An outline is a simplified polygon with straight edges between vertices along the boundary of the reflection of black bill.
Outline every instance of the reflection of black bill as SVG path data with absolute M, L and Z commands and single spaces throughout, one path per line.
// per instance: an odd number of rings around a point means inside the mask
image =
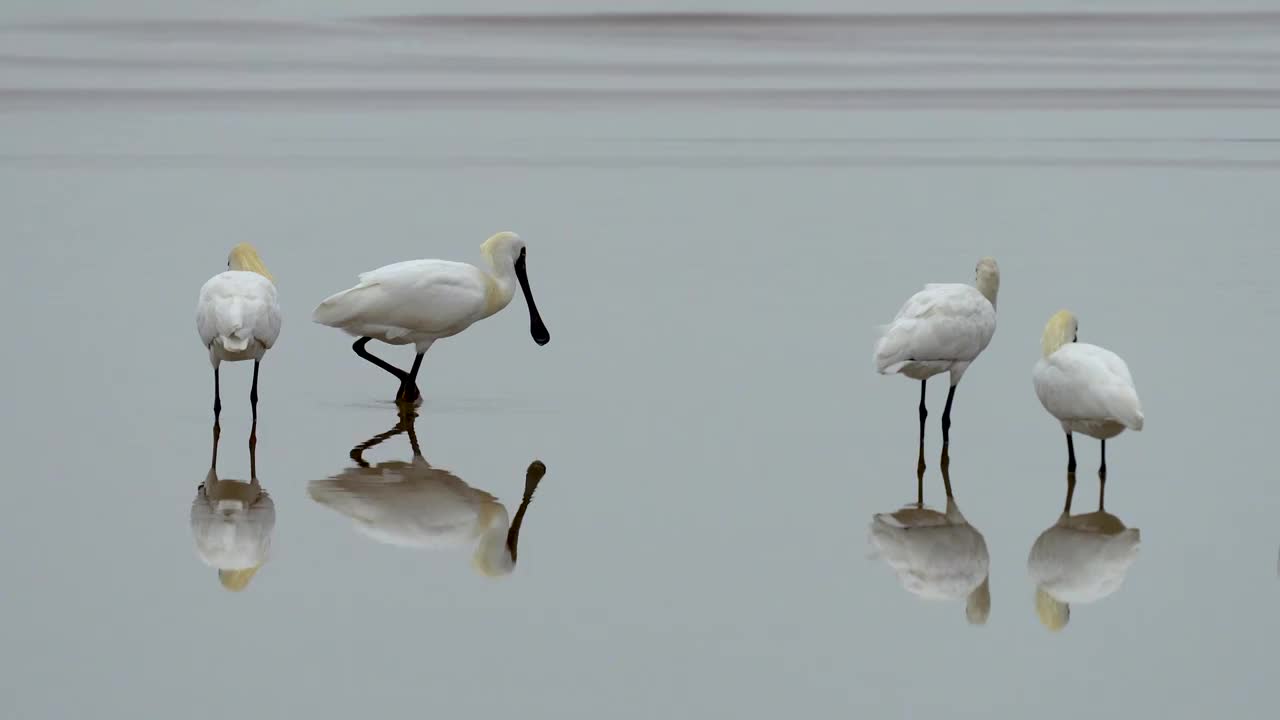
M 521 250 L 520 254 L 515 263 L 514 268 L 523 293 L 530 316 L 530 324 L 531 336 L 538 345 L 546 345 L 550 339 L 549 333 L 537 309 L 528 280 L 525 262 L 525 251 Z
M 507 547 L 514 563 L 517 559 L 519 536 L 521 526 L 530 502 L 536 489 L 546 472 L 546 466 L 541 461 L 535 460 L 528 467 L 526 473 L 525 488 L 521 503 L 510 525 L 506 542 Z

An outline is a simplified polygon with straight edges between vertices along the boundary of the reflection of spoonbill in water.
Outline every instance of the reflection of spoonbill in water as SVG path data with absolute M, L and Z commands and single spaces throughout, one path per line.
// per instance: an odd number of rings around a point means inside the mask
M 1028 572 L 1036 587 L 1035 604 L 1037 614 L 1043 626 L 1053 631 L 1061 630 L 1069 621 L 1071 604 L 1095 602 L 1117 591 L 1138 554 L 1141 532 L 1135 528 L 1127 528 L 1119 518 L 1105 511 L 1101 505 L 1096 512 L 1071 516 L 1071 496 L 1075 481 L 1073 473 L 1068 475 L 1068 494 L 1065 508 L 1056 522 L 1035 540 L 1027 561 Z
M 202 342 L 208 350 L 215 377 L 215 423 L 221 411 L 219 380 L 220 363 L 253 359 L 254 363 L 252 386 L 250 397 L 253 416 L 256 426 L 259 364 L 266 351 L 274 345 L 281 329 L 281 315 L 273 276 L 269 273 L 255 249 L 246 242 L 233 247 L 228 260 L 228 270 L 212 277 L 201 289 L 196 312 L 197 328 Z
M 970 624 L 985 624 L 990 613 L 989 555 L 983 536 L 961 513 L 950 490 L 949 459 L 943 454 L 942 467 L 947 490 L 946 512 L 926 508 L 921 498 L 916 504 L 891 513 L 873 515 L 868 538 L 877 555 L 894 571 L 905 590 L 922 598 L 933 600 L 965 600 L 966 618 Z
M 360 532 L 379 542 L 414 548 L 437 548 L 475 545 L 473 564 L 483 574 L 489 576 L 508 575 L 516 565 L 520 530 L 531 499 L 546 470 L 541 461 L 535 461 L 527 467 L 522 502 L 510 522 L 505 507 L 491 494 L 472 487 L 449 471 L 433 467 L 422 456 L 414 429 L 415 414 L 408 410 L 396 427 L 353 449 L 351 455 L 358 465 L 330 478 L 309 483 L 308 492 L 312 499 L 352 519 Z M 362 458 L 365 451 L 391 437 L 405 432 L 409 434 L 414 456 L 411 461 L 389 461 L 371 465 Z
M 1059 420 L 1066 434 L 1068 453 L 1068 472 L 1073 479 L 1076 465 L 1072 433 L 1077 432 L 1099 439 L 1101 444 L 1101 459 L 1099 468 L 1100 496 L 1105 493 L 1106 469 L 1106 440 L 1118 435 L 1126 429 L 1143 430 L 1144 418 L 1131 374 L 1125 362 L 1116 354 L 1099 346 L 1078 342 L 1078 321 L 1072 313 L 1064 310 L 1053 315 L 1045 327 L 1042 339 L 1042 356 L 1033 369 L 1033 382 L 1037 396 L 1047 411 Z
M 191 507 L 190 522 L 198 555 L 205 564 L 218 570 L 218 578 L 223 587 L 232 591 L 243 590 L 267 558 L 275 522 L 274 502 L 261 486 L 256 475 L 256 449 L 250 445 L 250 482 L 219 479 L 216 468 L 217 448 L 219 432 L 215 424 L 213 460 L 204 482 L 199 485 Z
M 881 328 L 882 333 L 875 346 L 874 361 L 880 374 L 896 373 L 921 382 L 921 396 L 918 411 L 920 426 L 918 466 L 923 469 L 927 378 L 943 372 L 950 372 L 950 386 L 942 418 L 943 448 L 949 444 L 950 413 L 957 385 L 969 366 L 988 345 L 996 329 L 996 303 L 1000 279 L 998 265 L 993 258 L 984 258 L 977 264 L 975 285 L 955 284 L 929 284 L 908 299 L 891 323 Z
M 530 316 L 531 334 L 537 345 L 546 345 L 550 336 L 535 306 L 526 271 L 526 245 L 517 234 L 503 231 L 486 240 L 480 247 L 490 269 L 486 271 L 466 263 L 432 259 L 394 263 L 360 275 L 358 285 L 325 299 L 314 311 L 314 321 L 342 330 L 358 338 L 352 346 L 356 354 L 395 376 L 401 382 L 395 401 L 417 405 L 422 399 L 416 381 L 423 357 L 434 341 L 458 334 L 476 322 L 502 310 L 512 300 L 517 283 L 522 290 Z M 372 338 L 393 345 L 414 344 L 416 354 L 411 370 L 406 372 L 369 353 L 365 346 Z

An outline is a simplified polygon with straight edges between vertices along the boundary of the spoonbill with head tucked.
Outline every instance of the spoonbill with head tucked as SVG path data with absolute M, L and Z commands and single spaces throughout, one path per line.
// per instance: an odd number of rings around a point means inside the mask
M 943 448 L 949 444 L 950 413 L 957 385 L 969 366 L 988 345 L 996 329 L 996 302 L 1000 279 L 998 265 L 993 258 L 984 258 L 977 264 L 975 285 L 955 284 L 929 284 L 908 299 L 891 323 L 881 328 L 882 333 L 875 346 L 874 361 L 880 374 L 899 374 L 921 382 L 919 413 L 920 425 L 918 471 L 923 471 L 924 434 L 926 417 L 925 390 L 928 377 L 944 372 L 950 372 L 950 386 L 942 418 Z
M 254 360 L 254 369 L 250 397 L 255 428 L 257 418 L 258 382 L 259 364 L 266 351 L 274 345 L 281 329 L 281 316 L 274 279 L 265 266 L 255 248 L 247 243 L 240 243 L 231 250 L 226 271 L 214 276 L 201 287 L 196 314 L 197 331 L 208 351 L 215 377 L 215 424 L 220 414 L 219 366 L 222 361 Z
M 1068 451 L 1068 472 L 1074 477 L 1076 465 L 1072 434 L 1077 431 L 1101 441 L 1100 483 L 1100 500 L 1105 491 L 1106 471 L 1105 442 L 1127 429 L 1139 431 L 1143 428 L 1144 418 L 1131 374 L 1125 362 L 1116 354 L 1099 346 L 1078 342 L 1078 321 L 1071 312 L 1063 310 L 1052 316 L 1046 326 L 1042 338 L 1042 356 L 1033 369 L 1033 382 L 1037 396 L 1047 411 L 1059 420 L 1066 435 Z
M 414 260 L 392 264 L 359 275 L 359 284 L 326 299 L 314 310 L 314 322 L 338 328 L 358 338 L 352 347 L 356 354 L 395 376 L 400 382 L 396 403 L 418 404 L 422 397 L 415 381 L 424 355 L 434 341 L 460 333 L 474 323 L 500 311 L 510 302 L 519 283 L 530 315 L 531 335 L 538 345 L 549 343 L 549 333 L 537 310 L 526 273 L 526 244 L 515 232 L 499 232 L 481 244 L 481 252 L 491 268 L 487 271 L 469 264 L 435 259 Z M 410 372 L 404 371 L 369 353 L 365 346 L 373 338 L 392 345 L 414 344 L 416 355 Z

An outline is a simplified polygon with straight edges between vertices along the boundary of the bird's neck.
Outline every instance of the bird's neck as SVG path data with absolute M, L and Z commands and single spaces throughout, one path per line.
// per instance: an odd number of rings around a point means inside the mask
M 486 251 L 484 255 L 489 268 L 482 271 L 485 279 L 485 317 L 490 316 L 504 308 L 513 298 L 518 281 L 516 277 L 513 264 L 509 262 L 503 262 L 496 258 Z
M 982 275 L 977 280 L 975 284 L 977 290 L 989 301 L 994 309 L 997 304 L 997 298 L 999 287 L 999 280 L 998 276 L 988 275 Z

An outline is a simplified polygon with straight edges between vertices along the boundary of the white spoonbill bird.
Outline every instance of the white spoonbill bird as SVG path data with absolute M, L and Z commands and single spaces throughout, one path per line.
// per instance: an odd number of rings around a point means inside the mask
M 1033 382 L 1037 396 L 1047 411 L 1059 420 L 1066 435 L 1068 451 L 1068 472 L 1074 474 L 1076 466 L 1072 434 L 1078 432 L 1101 440 L 1100 498 L 1105 491 L 1106 471 L 1105 442 L 1127 429 L 1139 431 L 1143 428 L 1144 416 L 1129 368 L 1118 355 L 1102 347 L 1078 342 L 1078 321 L 1071 312 L 1064 310 L 1053 315 L 1045 327 L 1042 339 L 1042 356 L 1033 369 Z
M 460 333 L 474 323 L 501 311 L 513 298 L 517 283 L 523 292 L 530 317 L 532 339 L 541 346 L 551 339 L 534 303 L 526 271 L 526 244 L 515 232 L 499 232 L 481 244 L 481 252 L 491 269 L 485 271 L 470 264 L 433 259 L 398 262 L 359 275 L 359 284 L 326 299 L 314 310 L 313 321 L 342 330 L 358 338 L 352 346 L 357 355 L 395 376 L 400 382 L 396 403 L 418 404 L 422 397 L 415 381 L 424 355 L 434 341 Z M 372 338 L 393 345 L 415 345 L 416 357 L 408 373 L 369 353 L 365 347 Z
M 1037 538 L 1027 559 L 1027 570 L 1036 588 L 1035 605 L 1037 614 L 1042 624 L 1051 631 L 1061 630 L 1068 623 L 1071 603 L 1093 603 L 1117 591 L 1137 556 L 1140 544 L 1140 530 L 1127 527 L 1117 517 L 1102 510 L 1080 515 L 1069 515 L 1069 507 L 1055 523 Z
M 227 264 L 228 270 L 212 277 L 201 287 L 196 312 L 196 325 L 202 342 L 208 350 L 215 377 L 215 423 L 220 415 L 219 365 L 224 361 L 254 360 L 254 370 L 250 397 L 254 422 L 256 427 L 259 364 L 266 351 L 274 345 L 281 329 L 281 315 L 273 276 L 267 270 L 255 248 L 245 242 L 231 249 Z
M 975 285 L 955 284 L 929 284 L 908 299 L 891 323 L 881 328 L 882 333 L 875 345 L 874 359 L 877 370 L 882 374 L 896 373 L 921 382 L 921 395 L 919 409 L 920 433 L 920 452 L 918 466 L 922 471 L 926 416 L 925 391 L 928 377 L 944 372 L 950 372 L 950 386 L 942 418 L 943 448 L 949 444 L 950 413 L 957 385 L 969 366 L 991 341 L 996 327 L 996 303 L 1000 279 L 998 264 L 988 256 L 977 263 Z
M 403 417 L 397 428 L 376 437 L 354 449 L 351 455 L 358 465 L 329 478 L 309 482 L 308 493 L 313 500 L 351 518 L 359 532 L 380 543 L 413 548 L 437 548 L 475 545 L 473 564 L 481 574 L 491 577 L 509 575 L 516 566 L 520 529 L 533 494 L 547 469 L 540 461 L 531 462 L 526 471 L 524 494 L 518 510 L 510 521 L 505 507 L 491 494 L 472 487 L 449 471 L 431 466 L 421 454 L 413 428 L 414 415 Z M 362 459 L 362 452 L 386 439 L 407 430 L 415 456 L 409 461 L 387 461 L 371 466 Z

